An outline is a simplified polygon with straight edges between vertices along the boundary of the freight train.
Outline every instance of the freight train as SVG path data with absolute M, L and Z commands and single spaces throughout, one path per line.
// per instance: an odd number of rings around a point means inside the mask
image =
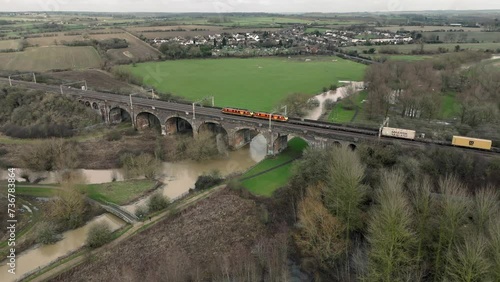
M 294 119 L 289 119 L 288 117 L 281 115 L 262 112 L 254 112 L 247 110 L 232 108 L 222 108 L 222 113 L 227 114 L 270 120 L 270 116 L 272 121 L 289 122 L 298 124 L 337 130 L 353 132 L 371 135 L 376 135 L 393 138 L 412 140 L 417 140 L 417 133 L 413 130 L 387 127 L 383 127 L 380 132 L 372 128 L 348 127 L 344 125 L 332 123 Z M 492 141 L 483 139 L 460 136 L 453 136 L 452 143 L 447 143 L 442 145 L 449 145 L 491 151 L 492 149 Z
M 488 140 L 469 137 L 459 136 L 453 136 L 451 145 L 460 147 L 464 147 L 483 150 L 492 150 L 492 140 Z M 404 129 L 387 127 L 383 127 L 381 132 L 381 136 L 397 138 L 412 140 L 416 140 L 416 131 Z

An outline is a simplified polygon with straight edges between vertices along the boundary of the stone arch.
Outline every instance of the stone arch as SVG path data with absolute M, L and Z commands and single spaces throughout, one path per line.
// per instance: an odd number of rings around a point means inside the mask
M 148 128 L 155 129 L 156 131 L 161 133 L 161 124 L 162 126 L 160 119 L 154 114 L 150 112 L 146 111 L 142 111 L 137 114 L 135 120 L 136 126 L 138 130 L 143 130 Z
M 87 107 L 91 107 L 91 103 L 89 101 L 85 101 L 85 106 Z
M 205 122 L 201 124 L 198 128 L 198 133 L 209 132 L 213 134 L 214 134 L 217 139 L 222 141 L 227 145 L 229 142 L 228 136 L 228 132 L 226 130 L 219 122 L 213 121 L 205 121 Z
M 288 141 L 291 141 L 292 139 L 297 138 L 301 140 L 306 143 L 307 143 L 307 147 L 313 147 L 314 145 L 314 141 L 309 140 L 309 139 L 304 137 L 300 135 L 288 135 Z
M 100 109 L 99 108 L 98 104 L 96 103 L 98 102 L 93 102 L 92 104 L 92 108 L 96 110 Z
M 86 103 L 82 100 L 80 99 L 77 101 L 81 104 L 85 104 Z
M 191 123 L 186 119 L 177 115 L 175 116 L 171 116 L 167 118 L 165 122 L 166 128 L 166 133 L 169 134 L 181 133 L 182 134 L 189 134 L 193 135 L 193 127 Z
M 353 151 L 355 151 L 357 147 L 355 144 L 352 143 L 348 145 L 348 148 L 352 150 Z
M 131 120 L 131 116 L 128 110 L 125 109 L 118 106 L 114 107 L 112 107 L 109 112 L 109 121 L 114 124 L 124 122 L 130 122 Z
M 341 142 L 337 141 L 334 141 L 333 144 L 334 147 L 340 147 L 338 148 L 342 147 L 342 146 Z
M 254 138 L 260 134 L 260 133 L 257 129 L 248 127 L 243 127 L 245 128 L 238 128 L 235 130 L 230 143 L 230 147 L 234 149 L 238 149 L 250 143 Z

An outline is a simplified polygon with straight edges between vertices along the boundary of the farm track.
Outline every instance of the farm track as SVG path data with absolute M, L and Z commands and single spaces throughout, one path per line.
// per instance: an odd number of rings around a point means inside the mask
M 453 147 L 459 150 L 468 151 L 478 155 L 489 157 L 500 154 L 495 147 L 495 151 L 483 151 L 471 149 L 454 147 L 450 144 L 445 144 L 428 140 L 411 140 L 397 139 L 385 137 L 378 137 L 378 131 L 374 129 L 360 128 L 345 126 L 340 126 L 324 122 L 306 120 L 304 121 L 295 119 L 287 123 L 274 123 L 272 128 L 311 134 L 327 137 L 335 137 L 356 142 L 363 140 L 369 141 L 398 142 L 403 146 L 425 148 L 431 146 L 440 146 Z M 155 100 L 133 97 L 133 101 L 134 105 L 149 107 L 192 114 L 192 105 Z M 93 91 L 84 91 L 72 88 L 70 89 L 65 89 L 66 93 L 78 97 L 112 101 L 129 104 L 129 97 L 125 95 L 112 94 Z M 196 111 L 197 115 L 204 116 L 221 120 L 228 119 L 249 123 L 254 123 L 256 127 L 262 126 L 263 121 L 249 117 L 235 116 L 222 114 L 219 108 L 199 107 Z M 20 81 L 15 81 L 14 84 L 48 92 L 52 92 L 59 93 L 61 89 L 57 86 Z M 8 79 L 0 77 L 0 81 L 8 83 Z

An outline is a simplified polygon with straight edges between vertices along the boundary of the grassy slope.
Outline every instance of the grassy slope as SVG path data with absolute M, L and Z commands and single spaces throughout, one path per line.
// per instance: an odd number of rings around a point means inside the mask
M 97 51 L 92 47 L 87 46 L 79 47 L 53 46 L 55 47 L 47 47 L 29 48 L 25 51 L 21 52 L 7 53 L 0 53 L 0 69 L 4 70 L 37 71 L 41 72 L 53 69 L 66 69 L 70 68 L 75 69 L 81 69 L 85 68 L 100 67 L 101 59 Z
M 338 104 L 337 103 L 331 112 L 330 113 L 328 120 L 332 122 L 345 123 L 351 122 L 351 121 L 354 116 L 356 111 L 354 109 L 352 110 L 348 110 L 343 108 L 342 106 L 345 102 L 345 100 L 341 100 Z M 366 91 L 362 91 L 354 96 L 353 98 L 355 102 L 355 103 L 359 108 L 360 109 L 358 115 L 360 115 L 362 111 L 363 105 L 361 102 L 366 99 L 367 99 L 368 94 Z
M 171 92 L 192 100 L 197 100 L 210 95 L 214 95 L 216 105 L 246 108 L 253 110 L 270 110 L 290 93 L 299 92 L 312 95 L 321 92 L 322 87 L 335 83 L 339 80 L 361 80 L 366 66 L 349 61 L 331 57 L 316 57 L 310 62 L 304 62 L 304 58 L 298 59 L 273 58 L 235 59 L 203 60 L 186 60 L 139 64 L 135 67 L 126 66 L 135 75 L 143 78 L 144 82 L 152 85 L 164 92 Z
M 45 188 L 42 186 L 38 185 L 36 185 L 41 187 L 35 187 L 31 186 L 27 187 L 20 185 L 19 184 L 16 188 L 16 194 L 19 195 L 23 196 L 40 197 L 49 198 L 57 195 L 58 191 L 58 189 L 50 188 Z
M 441 112 L 442 118 L 446 119 L 450 119 L 459 115 L 460 110 L 460 106 L 457 101 L 455 95 L 456 97 L 456 93 L 451 92 L 453 93 L 446 93 L 446 94 L 442 96 L 441 108 Z
M 243 186 L 253 193 L 257 195 L 270 197 L 275 190 L 285 185 L 288 181 L 291 175 L 291 169 L 292 163 L 288 164 L 278 168 L 256 177 L 242 181 Z M 259 173 L 294 159 L 300 156 L 304 148 L 307 147 L 307 143 L 303 140 L 299 138 L 294 138 L 288 142 L 288 148 L 283 152 L 274 158 L 265 159 L 243 175 L 242 178 L 248 177 Z
M 148 180 L 130 180 L 132 181 L 116 182 L 101 184 L 93 184 L 84 186 L 83 189 L 87 194 L 91 198 L 98 201 L 105 201 L 117 204 L 118 205 L 123 205 L 140 196 L 151 189 L 154 185 L 154 181 Z

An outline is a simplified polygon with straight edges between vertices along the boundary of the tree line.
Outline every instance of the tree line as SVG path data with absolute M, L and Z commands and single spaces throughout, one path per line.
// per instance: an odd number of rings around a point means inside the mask
M 439 160 L 432 158 L 434 151 L 418 159 L 422 152 L 405 153 L 395 146 L 362 145 L 358 153 L 342 148 L 331 148 L 327 150 L 308 149 L 295 167 L 290 185 L 274 196 L 289 199 L 288 210 L 295 214 L 293 240 L 302 269 L 320 281 L 497 281 L 500 267 L 500 196 L 498 189 L 500 182 L 495 172 L 500 166 L 500 159 L 489 161 L 476 159 L 461 169 L 457 168 L 458 164 L 445 166 L 440 173 L 431 173 L 444 163 L 451 162 L 461 153 L 447 151 L 438 155 Z M 468 182 L 462 180 L 473 174 L 480 174 L 485 169 L 489 175 L 478 176 Z

